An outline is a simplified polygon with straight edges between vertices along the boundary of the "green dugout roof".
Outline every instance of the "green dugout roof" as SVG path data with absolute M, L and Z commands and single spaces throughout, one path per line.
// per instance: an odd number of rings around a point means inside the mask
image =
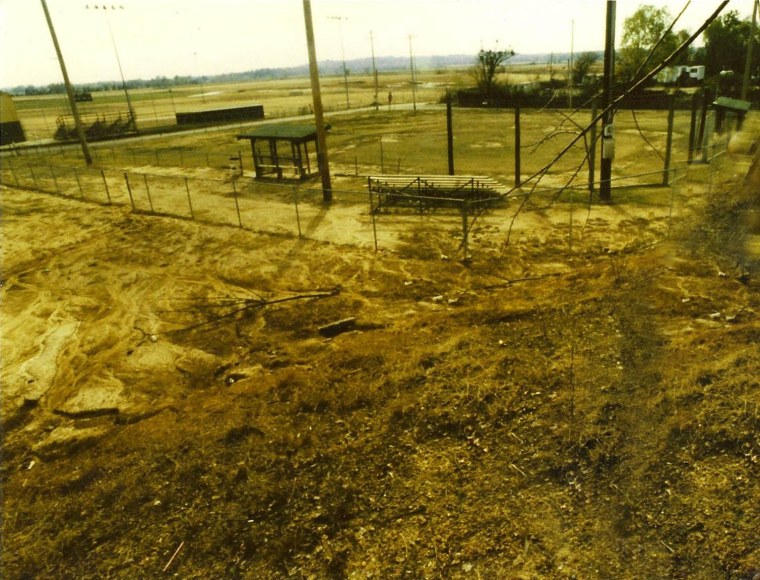
M 747 101 L 725 97 L 719 97 L 713 102 L 712 106 L 715 108 L 725 109 L 736 112 L 747 112 L 750 108 L 751 103 Z
M 316 128 L 314 125 L 292 124 L 273 124 L 271 125 L 262 125 L 248 132 L 237 135 L 238 140 L 247 139 L 251 141 L 261 139 L 278 139 L 296 142 L 312 141 L 316 139 Z M 326 128 L 329 128 L 329 124 Z

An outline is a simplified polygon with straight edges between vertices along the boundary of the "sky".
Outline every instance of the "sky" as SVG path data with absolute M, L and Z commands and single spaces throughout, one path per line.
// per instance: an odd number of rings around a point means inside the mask
M 302 65 L 308 62 L 302 0 L 112 0 L 108 3 L 89 0 L 46 0 L 73 84 L 120 79 L 117 55 L 126 79 L 215 74 Z M 603 50 L 607 0 L 311 0 L 318 60 L 334 60 L 370 57 L 373 43 L 376 56 L 409 56 L 410 40 L 414 55 L 477 54 L 479 49 L 510 48 L 522 54 L 596 50 Z M 40 0 L 0 0 L 0 87 L 11 88 L 20 85 L 45 85 L 63 80 Z M 675 17 L 688 0 L 617 0 L 617 43 L 619 47 L 623 22 L 644 2 L 667 8 Z M 693 0 L 676 28 L 693 31 L 719 6 L 720 0 Z M 731 0 L 726 10 L 736 10 L 743 18 L 750 18 L 754 0 Z

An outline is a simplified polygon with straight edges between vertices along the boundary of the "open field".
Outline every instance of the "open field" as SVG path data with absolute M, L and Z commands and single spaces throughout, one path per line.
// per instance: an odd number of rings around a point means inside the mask
M 131 89 L 129 93 L 141 129 L 174 125 L 176 113 L 257 104 L 263 104 L 267 120 L 308 114 L 311 107 L 311 92 L 309 78 L 288 79 L 227 83 L 207 83 L 161 89 Z M 464 88 L 473 85 L 473 78 L 467 69 L 417 70 L 415 90 L 413 96 L 410 73 L 379 73 L 378 78 L 378 100 L 383 109 L 388 109 L 388 94 L 393 94 L 392 104 L 406 106 L 414 103 L 439 103 L 446 91 Z M 14 102 L 29 141 L 52 138 L 56 129 L 56 118 L 71 113 L 64 93 L 59 95 L 15 96 Z M 499 82 L 517 84 L 567 77 L 566 65 L 556 63 L 551 75 L 546 65 L 510 65 L 498 76 Z M 93 101 L 77 103 L 81 113 L 114 114 L 127 114 L 126 94 L 121 90 L 93 93 Z M 357 71 L 348 76 L 348 97 L 350 108 L 372 107 L 375 98 L 374 79 L 368 71 Z M 327 112 L 346 110 L 346 86 L 342 76 L 325 76 L 321 79 L 324 107 Z
M 718 137 L 709 164 L 685 165 L 688 115 L 676 115 L 673 186 L 662 187 L 665 112 L 620 113 L 613 203 L 601 206 L 585 189 L 582 146 L 560 161 L 516 213 L 531 189 L 525 186 L 472 222 L 470 258 L 463 262 L 461 217 L 454 211 L 369 213 L 364 175 L 375 173 L 446 173 L 445 117 L 441 108 L 334 114 L 329 141 L 336 193 L 332 208 L 322 204 L 312 182 L 297 187 L 298 215 L 291 186 L 254 182 L 249 171 L 232 180 L 228 157 L 241 149 L 236 128 L 95 145 L 96 168 L 84 168 L 74 147 L 2 158 L 2 203 L 3 500 L 2 561 L 4 578 L 52 577 L 315 578 L 754 578 L 760 569 L 757 523 L 760 518 L 760 367 L 758 171 L 751 177 L 749 145 L 760 133 L 756 113 L 727 154 L 727 136 Z M 515 180 L 511 111 L 454 111 L 456 172 L 489 175 L 509 185 Z M 523 174 L 536 172 L 564 148 L 576 127 L 560 113 L 525 111 Z M 326 336 L 322 326 L 352 317 L 347 332 Z M 574 188 L 560 190 L 581 166 Z
M 326 116 L 331 128 L 328 143 L 333 172 L 346 174 L 397 173 L 447 173 L 445 109 L 442 105 L 421 105 L 416 113 L 400 106 L 391 110 L 384 106 L 378 111 L 353 112 L 347 115 L 334 111 Z M 99 167 L 151 167 L 158 166 L 227 168 L 230 157 L 242 151 L 244 167 L 252 171 L 251 155 L 246 143 L 235 138 L 253 124 L 205 128 L 198 133 L 158 136 L 147 139 L 92 144 L 93 154 Z M 514 115 L 512 111 L 496 109 L 455 109 L 453 117 L 455 170 L 459 174 L 485 174 L 514 184 Z M 662 181 L 667 133 L 667 111 L 620 111 L 616 117 L 617 155 L 613 177 L 626 185 Z M 571 116 L 568 110 L 540 111 L 524 108 L 521 118 L 521 178 L 526 179 L 550 162 L 575 136 L 579 127 L 590 122 L 591 112 L 583 109 Z M 672 167 L 683 167 L 687 158 L 690 111 L 677 110 L 674 121 Z M 551 186 L 562 184 L 582 165 L 589 139 L 580 141 L 550 172 Z M 51 147 L 49 162 L 53 164 L 81 164 L 78 147 Z M 716 137 L 715 144 L 724 148 L 730 134 Z M 586 179 L 587 171 L 581 168 L 576 185 Z M 18 159 L 10 157 L 8 163 L 24 164 L 24 156 Z M 747 130 L 751 133 L 758 122 L 750 120 Z
M 174 124 L 174 113 L 258 104 L 264 105 L 266 119 L 308 114 L 312 105 L 309 78 L 280 80 L 202 84 L 163 89 L 144 89 L 130 90 L 129 94 L 136 112 L 139 127 L 143 129 Z M 420 74 L 413 98 L 409 74 L 387 73 L 379 74 L 379 103 L 388 108 L 388 92 L 393 93 L 393 105 L 412 104 L 414 97 L 419 102 L 437 102 L 448 88 L 457 88 L 473 82 L 466 71 L 446 71 L 441 73 L 427 72 Z M 13 97 L 28 140 L 51 139 L 55 131 L 57 116 L 69 113 L 65 95 Z M 93 92 L 93 101 L 78 104 L 81 113 L 127 113 L 124 91 Z M 348 77 L 349 103 L 351 108 L 370 107 L 374 101 L 374 80 L 370 74 L 355 74 Z M 325 111 L 342 110 L 346 108 L 345 82 L 342 76 L 322 78 L 322 92 Z

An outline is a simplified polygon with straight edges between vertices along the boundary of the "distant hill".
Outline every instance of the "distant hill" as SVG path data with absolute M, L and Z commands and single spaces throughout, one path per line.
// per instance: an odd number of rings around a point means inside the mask
M 157 77 L 150 79 L 132 79 L 127 81 L 128 88 L 158 87 L 158 88 L 192 84 L 220 82 L 236 82 L 252 80 L 280 79 L 309 76 L 309 69 L 307 63 L 296 67 L 262 68 L 245 71 L 212 75 Z M 468 67 L 476 62 L 476 54 L 457 54 L 453 55 L 415 56 L 414 61 L 416 70 L 426 71 Z M 550 54 L 517 54 L 509 60 L 509 64 L 520 65 L 535 63 L 547 63 L 551 60 L 555 63 L 565 63 L 569 58 L 569 53 Z M 375 62 L 378 72 L 394 72 L 410 70 L 410 57 L 396 56 L 376 57 Z M 20 86 L 2 89 L 12 94 L 17 95 L 51 94 L 64 93 L 65 89 L 63 83 L 55 83 L 45 86 Z M 368 74 L 372 72 L 372 58 L 367 57 L 345 61 L 349 74 Z M 112 80 L 100 82 L 75 85 L 78 90 L 91 91 L 121 89 L 121 82 Z M 320 75 L 339 75 L 343 73 L 343 62 L 336 60 L 326 60 L 319 63 Z

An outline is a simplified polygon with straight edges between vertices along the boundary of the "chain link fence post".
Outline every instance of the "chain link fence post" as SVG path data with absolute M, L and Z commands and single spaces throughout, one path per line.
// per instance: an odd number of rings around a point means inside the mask
M 20 186 L 19 185 L 19 181 L 15 169 L 13 162 L 9 158 L 9 162 L 8 164 L 10 168 L 12 176 L 13 176 L 16 187 Z
M 233 193 L 235 204 L 238 220 L 239 226 L 242 230 L 243 226 L 241 216 L 236 185 L 235 179 L 233 176 L 232 181 Z
M 195 221 L 195 217 L 192 202 L 189 186 L 189 181 L 187 177 L 185 177 L 184 180 L 187 197 L 190 213 L 191 219 Z
M 49 169 L 58 195 L 61 195 L 61 192 L 59 184 L 53 167 L 52 164 L 49 164 Z
M 369 198 L 370 214 L 372 222 L 373 235 L 374 243 L 374 248 L 376 254 L 378 251 L 378 244 L 376 224 L 376 219 L 375 210 L 373 206 L 373 194 L 370 188 L 369 194 Z M 378 192 L 378 211 L 380 207 L 380 195 Z
M 135 205 L 133 196 L 129 180 L 128 173 L 124 171 L 124 175 L 128 192 L 129 197 L 131 203 L 132 211 L 135 211 Z
M 469 208 L 469 204 L 467 199 L 463 199 L 461 206 L 462 219 L 463 235 L 463 247 L 464 255 L 463 260 L 465 263 L 469 261 L 469 252 L 468 241 L 469 227 L 468 220 Z
M 106 177 L 103 169 L 100 170 L 101 177 L 103 181 L 105 189 L 108 205 L 111 205 L 112 203 L 111 197 Z
M 77 184 L 81 199 L 83 200 L 85 199 L 80 179 L 78 169 L 77 167 L 74 167 L 74 173 Z
M 302 234 L 300 217 L 299 208 L 299 202 L 298 185 L 294 185 L 292 190 L 294 202 L 296 217 L 298 233 L 298 238 L 302 240 Z
M 143 174 L 145 187 L 146 187 L 146 191 L 150 209 L 151 213 L 155 213 L 149 187 L 148 178 L 147 174 Z

